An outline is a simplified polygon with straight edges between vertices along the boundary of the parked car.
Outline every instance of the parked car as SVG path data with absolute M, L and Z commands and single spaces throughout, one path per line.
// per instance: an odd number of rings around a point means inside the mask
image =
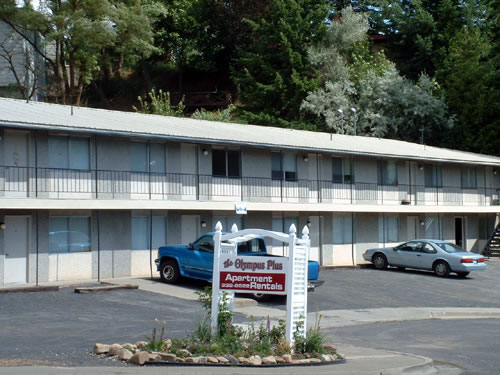
M 158 249 L 157 258 L 155 262 L 162 281 L 168 283 L 176 283 L 182 277 L 203 280 L 211 282 L 213 273 L 214 241 L 214 232 L 204 234 L 195 241 L 186 245 L 172 245 L 162 246 Z M 238 244 L 237 255 L 252 256 L 273 256 L 268 254 L 264 238 L 258 237 Z M 323 281 L 319 279 L 319 263 L 315 261 L 309 261 L 308 272 L 308 290 L 313 291 L 315 287 L 322 285 Z M 264 294 L 257 293 L 253 296 L 259 300 L 264 300 L 270 297 Z
M 487 268 L 482 255 L 469 252 L 458 246 L 450 242 L 439 240 L 416 240 L 407 242 L 395 247 L 367 249 L 363 254 L 364 259 L 373 263 L 374 267 L 378 269 L 384 269 L 388 266 L 394 266 L 402 269 L 409 268 L 427 270 L 432 270 L 438 276 L 444 277 L 449 275 L 450 272 L 454 272 L 460 277 L 465 277 L 472 271 L 482 271 Z

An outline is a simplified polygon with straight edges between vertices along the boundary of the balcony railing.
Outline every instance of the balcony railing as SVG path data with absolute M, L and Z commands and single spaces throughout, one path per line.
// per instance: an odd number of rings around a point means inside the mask
M 336 203 L 341 204 L 387 204 L 473 206 L 498 205 L 499 189 L 479 187 L 475 189 L 463 189 L 457 186 L 428 187 L 421 185 L 414 185 L 401 184 L 388 186 L 362 182 L 350 183 L 335 183 L 323 180 L 303 180 L 289 181 L 255 177 L 227 178 L 204 175 L 173 173 L 155 173 L 124 171 L 60 169 L 52 168 L 13 167 L 0 167 L 0 197 L 11 198 L 15 197 L 73 199 L 147 199 L 205 201 L 209 200 L 228 201 L 240 200 L 256 202 Z

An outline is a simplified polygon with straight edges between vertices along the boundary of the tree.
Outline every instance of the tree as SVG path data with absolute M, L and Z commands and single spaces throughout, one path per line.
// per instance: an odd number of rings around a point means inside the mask
M 424 135 L 426 143 L 434 144 L 439 141 L 442 131 L 452 126 L 453 122 L 448 116 L 446 105 L 441 98 L 438 85 L 426 75 L 421 75 L 417 85 L 400 75 L 394 64 L 388 61 L 382 53 L 370 54 L 367 42 L 368 20 L 366 16 L 355 12 L 349 7 L 342 11 L 342 17 L 333 22 L 329 28 L 325 43 L 310 50 L 311 60 L 318 64 L 325 85 L 317 90 L 309 93 L 302 105 L 302 109 L 315 115 L 329 128 L 338 133 L 343 131 L 348 134 L 354 134 L 354 114 L 351 109 L 355 107 L 357 118 L 357 134 L 394 138 L 418 142 Z
M 240 52 L 240 57 L 236 60 L 232 73 L 232 78 L 239 87 L 241 99 L 244 103 L 243 118 L 253 123 L 268 124 L 284 124 L 300 119 L 300 105 L 307 93 L 317 87 L 318 82 L 308 58 L 307 47 L 323 37 L 326 28 L 325 21 L 327 14 L 326 2 L 320 0 L 272 0 L 267 13 L 260 19 L 247 21 L 251 28 L 251 43 Z
M 140 0 L 48 0 L 42 3 L 42 7 L 38 9 L 33 8 L 30 1 L 26 0 L 22 6 L 16 6 L 15 0 L 5 0 L 0 7 L 0 19 L 8 24 L 41 55 L 52 71 L 58 99 L 64 104 L 79 104 L 84 86 L 92 82 L 101 70 L 108 69 L 112 61 L 119 60 L 118 69 L 122 68 L 125 61 L 134 62 L 144 56 L 149 56 L 153 50 L 151 29 L 149 19 L 145 14 Z M 42 46 L 36 44 L 32 37 L 34 33 L 42 37 Z M 25 29 L 31 32 L 26 34 Z
M 0 39 L 0 71 L 5 70 L 10 71 L 14 80 L 13 86 L 18 94 L 17 97 L 29 100 L 33 99 L 37 100 L 39 92 L 44 90 L 40 85 L 41 81 L 43 84 L 43 70 L 39 65 L 39 61 L 32 48 L 19 37 L 19 35 L 12 30 L 7 29 Z

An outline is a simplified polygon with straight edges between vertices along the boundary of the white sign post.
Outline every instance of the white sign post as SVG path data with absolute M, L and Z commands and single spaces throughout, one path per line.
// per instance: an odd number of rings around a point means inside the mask
M 250 229 L 239 231 L 234 223 L 231 234 L 222 234 L 222 226 L 219 221 L 215 227 L 213 276 L 212 293 L 212 312 L 211 321 L 213 333 L 217 332 L 219 308 L 221 300 L 225 294 L 230 298 L 229 305 L 231 309 L 234 296 L 234 292 L 243 293 L 258 293 L 287 295 L 286 337 L 291 346 L 294 342 L 294 335 L 297 331 L 300 336 L 306 337 L 307 297 L 308 271 L 308 259 L 310 243 L 308 226 L 304 226 L 301 239 L 297 238 L 295 224 L 290 225 L 289 234 L 258 229 Z M 257 237 L 269 237 L 288 244 L 289 248 L 289 257 L 275 257 L 237 256 L 238 243 L 248 241 Z

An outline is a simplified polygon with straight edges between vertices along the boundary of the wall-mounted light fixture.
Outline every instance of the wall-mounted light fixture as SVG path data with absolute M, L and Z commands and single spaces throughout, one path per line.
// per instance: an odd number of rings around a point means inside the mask
M 6 224 L 4 223 L 0 223 L 0 230 L 5 230 L 6 228 Z
M 420 170 L 423 170 L 424 168 L 425 167 L 421 164 L 418 166 Z
M 308 156 L 307 155 L 303 157 L 303 161 L 306 162 L 308 162 Z
M 206 221 L 201 221 L 200 225 L 201 223 L 201 227 L 205 228 L 207 225 Z
M 309 227 L 311 227 L 311 221 L 307 220 L 306 225 Z
M 421 220 L 423 221 L 420 221 L 420 225 L 423 226 L 425 225 L 425 221 Z
M 494 169 L 493 172 L 494 175 L 497 175 L 498 173 L 496 169 Z
M 202 152 L 204 156 L 207 156 L 208 154 L 208 150 L 204 149 L 203 148 Z

